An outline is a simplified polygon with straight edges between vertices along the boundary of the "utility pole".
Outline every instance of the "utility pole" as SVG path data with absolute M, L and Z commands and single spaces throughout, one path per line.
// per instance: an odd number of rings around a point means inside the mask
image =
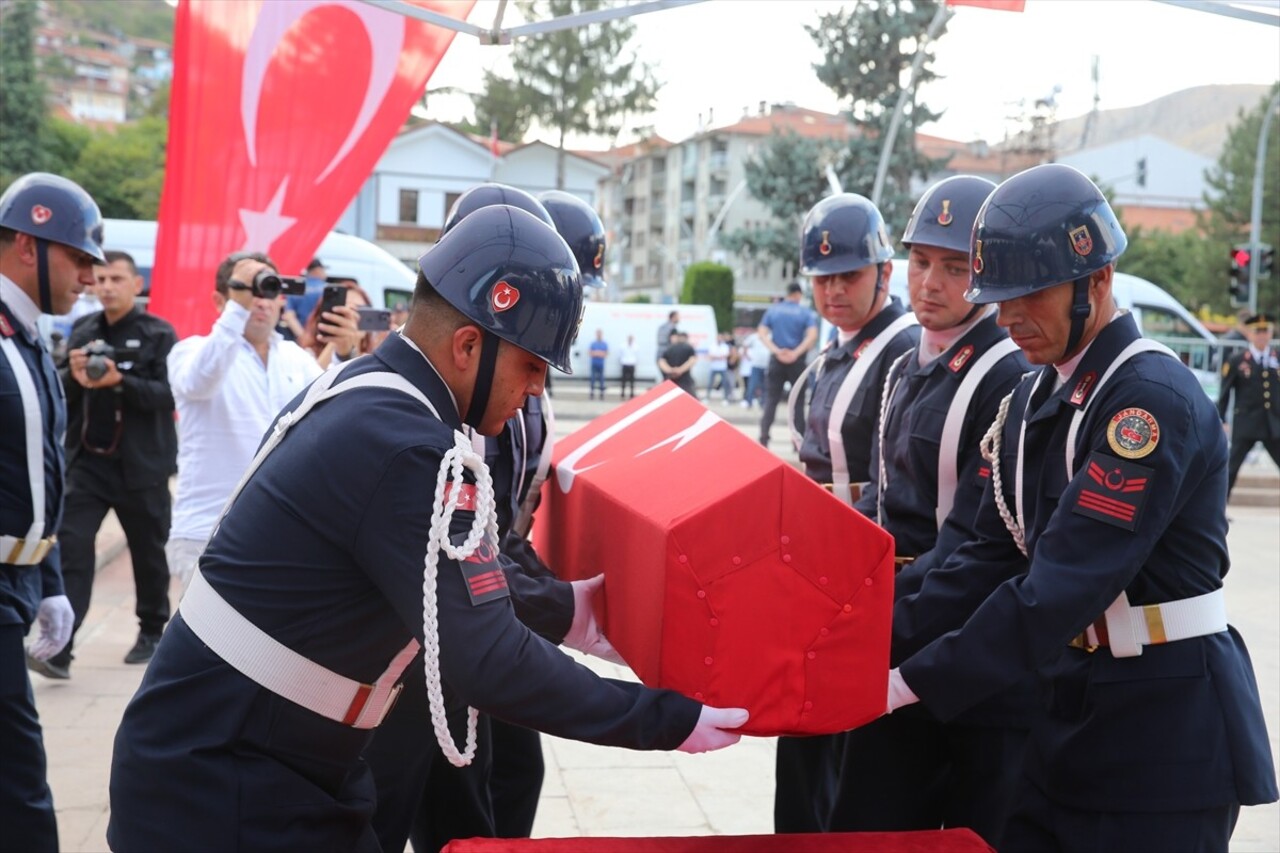
M 1257 312 L 1258 287 L 1257 282 L 1261 257 L 1260 234 L 1264 169 L 1266 160 L 1266 145 L 1272 119 L 1280 106 L 1280 91 L 1276 92 L 1269 103 L 1263 118 L 1258 141 L 1252 190 L 1250 234 L 1249 293 L 1249 307 L 1252 314 Z

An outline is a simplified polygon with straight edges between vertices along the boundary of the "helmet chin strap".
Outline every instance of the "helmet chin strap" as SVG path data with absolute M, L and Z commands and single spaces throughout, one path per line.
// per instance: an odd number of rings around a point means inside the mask
M 885 264 L 882 262 L 877 264 L 877 279 L 874 292 L 877 298 L 882 288 L 887 286 L 885 279 Z
M 485 414 L 492 387 L 500 338 L 493 334 L 482 330 L 483 339 L 477 373 L 468 410 L 462 421 L 466 424 L 478 429 Z
M 1071 323 L 1068 340 L 1063 355 L 1064 361 L 1071 357 L 1083 334 L 1085 323 L 1091 312 L 1091 307 L 1088 300 L 1088 292 L 1091 276 L 1087 275 L 1075 280 L 1073 284 L 1073 301 L 1070 311 Z
M 51 315 L 55 313 L 53 309 L 49 275 L 48 250 L 48 241 L 42 238 L 36 238 L 39 299 L 39 306 L 42 313 Z

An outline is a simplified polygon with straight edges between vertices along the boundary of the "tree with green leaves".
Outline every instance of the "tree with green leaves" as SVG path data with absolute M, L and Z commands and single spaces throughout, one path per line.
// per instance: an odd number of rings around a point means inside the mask
M 565 136 L 572 132 L 613 137 L 620 132 L 625 116 L 650 112 L 659 86 L 649 65 L 642 63 L 629 47 L 636 25 L 623 17 L 533 36 L 515 42 L 511 58 L 520 95 L 528 104 L 535 122 L 559 133 L 555 187 L 564 188 Z M 525 0 L 519 4 L 526 20 L 539 20 L 598 10 L 604 7 L 602 0 Z
M 17 0 L 7 6 L 4 15 L 3 36 L 0 40 L 0 122 L 0 188 L 5 187 L 23 174 L 44 169 L 45 165 L 41 144 L 46 120 L 45 90 L 37 71 L 34 54 L 34 34 L 37 24 L 35 0 Z
M 1257 159 L 1257 148 L 1265 111 L 1280 87 L 1277 82 L 1252 110 L 1240 112 L 1236 123 L 1232 125 L 1217 162 L 1205 175 L 1209 191 L 1204 195 L 1208 210 L 1200 221 L 1210 247 L 1207 254 L 1214 281 L 1213 290 L 1218 297 L 1212 304 L 1226 306 L 1230 249 L 1233 244 L 1249 242 L 1253 181 Z M 1263 191 L 1259 240 L 1280 249 L 1280 116 L 1273 116 L 1264 157 Z M 1274 312 L 1280 309 L 1280 273 L 1274 272 L 1269 279 L 1258 279 L 1258 309 Z
M 813 66 L 818 79 L 847 104 L 848 115 L 855 129 L 834 165 L 843 189 L 871 197 L 881 148 L 901 92 L 907 80 L 919 43 L 942 0 L 880 0 L 821 15 L 816 26 L 804 28 L 824 54 L 822 61 Z M 913 176 L 925 181 L 947 161 L 923 156 L 915 147 L 915 129 L 941 116 L 909 95 L 893 149 L 879 207 L 892 233 L 901 233 L 915 204 L 911 186 Z M 917 87 L 938 76 L 930 69 L 932 46 L 945 31 L 945 23 L 926 48 L 926 57 L 916 78 Z
M 496 125 L 499 140 L 522 141 L 534 118 L 534 108 L 518 83 L 486 70 L 480 92 L 472 96 L 475 115 L 474 125 L 477 133 L 488 135 Z
M 163 183 L 168 123 L 158 117 L 147 117 L 133 123 L 121 126 L 114 133 L 102 132 L 94 135 L 83 148 L 74 168 L 68 176 L 79 183 L 94 197 L 104 216 L 127 219 L 155 219 Z
M 798 271 L 798 236 L 804 216 L 829 190 L 823 167 L 837 154 L 833 141 L 800 136 L 793 132 L 772 134 L 754 156 L 743 165 L 749 193 L 768 207 L 773 219 L 722 235 L 720 241 L 728 250 L 754 261 L 767 259 L 781 261 L 783 279 L 794 278 Z
M 710 262 L 699 262 L 691 265 L 685 270 L 681 296 L 681 302 L 685 304 L 705 304 L 711 306 L 715 315 L 718 331 L 730 331 L 733 325 L 734 279 L 732 269 L 721 264 Z

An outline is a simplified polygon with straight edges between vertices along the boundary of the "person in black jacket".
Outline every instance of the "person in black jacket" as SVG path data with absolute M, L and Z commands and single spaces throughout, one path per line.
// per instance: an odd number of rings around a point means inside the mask
M 1272 458 L 1280 466 L 1280 396 L 1272 400 L 1272 392 L 1280 392 L 1280 356 L 1271 344 L 1274 322 L 1272 316 L 1260 312 L 1244 320 L 1248 346 L 1224 364 L 1218 410 L 1224 423 L 1234 394 L 1233 416 L 1230 427 L 1230 452 L 1228 464 L 1228 498 L 1233 489 L 1242 464 L 1255 445 L 1260 441 Z
M 62 545 L 64 583 L 75 614 L 74 631 L 78 631 L 90 604 L 95 568 L 95 537 L 108 510 L 114 509 L 125 534 L 133 564 L 140 635 L 123 660 L 129 664 L 149 661 L 169 618 L 169 573 L 164 550 L 170 524 L 171 498 L 168 479 L 176 470 L 177 447 L 173 397 L 168 383 L 166 359 L 177 338 L 169 322 L 143 311 L 135 302 L 143 284 L 132 258 L 124 252 L 106 251 L 107 265 L 96 267 L 97 291 L 104 310 L 79 319 L 68 338 L 68 362 L 60 371 L 68 406 L 67 452 L 68 482 L 65 514 L 58 534 Z M 31 668 L 51 678 L 69 678 L 73 644 L 47 661 L 29 661 Z

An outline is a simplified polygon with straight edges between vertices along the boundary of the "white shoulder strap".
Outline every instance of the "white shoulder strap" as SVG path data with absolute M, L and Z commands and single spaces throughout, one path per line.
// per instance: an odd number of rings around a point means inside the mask
M 1006 337 L 995 344 L 970 366 L 953 399 L 943 426 L 939 453 L 936 518 L 939 530 L 953 507 L 958 476 L 957 467 L 958 446 L 963 425 L 967 418 L 971 401 L 982 380 L 997 363 L 1018 350 L 1012 339 Z
M 1084 405 L 1075 412 L 1069 430 L 1064 450 L 1066 470 L 1068 481 L 1074 476 L 1074 461 L 1076 450 L 1077 434 L 1089 405 L 1100 395 L 1101 389 L 1119 367 L 1139 352 L 1157 352 L 1177 359 L 1177 355 L 1164 345 L 1146 338 L 1139 338 L 1128 345 L 1112 362 L 1094 387 Z
M 32 524 L 24 538 L 24 546 L 18 554 L 12 555 L 10 561 L 19 564 L 27 564 L 31 559 L 42 538 L 45 524 L 45 491 L 43 419 L 39 399 L 34 382 L 26 363 L 10 337 L 0 337 L 0 351 L 8 362 L 17 383 L 23 415 L 23 433 L 25 442 L 27 467 L 27 479 L 31 493 L 33 515 Z
M 834 494 L 848 505 L 852 503 L 848 462 L 845 452 L 842 428 L 844 419 L 865 376 L 889 342 L 901 332 L 917 324 L 914 313 L 907 313 L 899 317 L 883 330 L 863 349 L 835 395 L 827 424 L 828 445 L 831 457 Z
M 815 371 L 819 371 L 826 358 L 825 351 L 813 360 L 793 383 L 788 396 L 787 407 L 787 424 L 792 443 L 798 453 L 803 445 L 803 435 L 796 427 L 798 411 L 798 402 L 801 391 L 809 379 L 810 374 Z

